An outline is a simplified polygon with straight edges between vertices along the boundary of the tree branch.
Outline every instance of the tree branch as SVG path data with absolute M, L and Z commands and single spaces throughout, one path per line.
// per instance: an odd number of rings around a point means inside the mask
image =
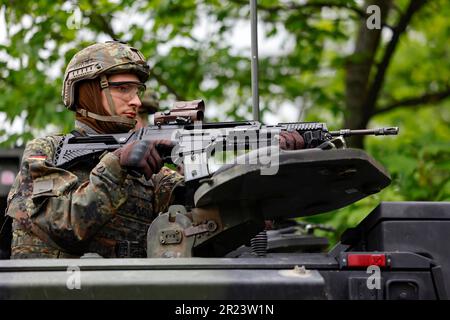
M 396 101 L 388 105 L 378 109 L 373 112 L 373 115 L 377 115 L 383 113 L 391 111 L 399 107 L 408 106 L 415 107 L 419 107 L 427 104 L 440 102 L 450 96 L 450 88 L 448 88 L 444 91 L 431 93 L 427 93 L 421 96 L 408 98 L 398 101 Z
M 93 24 L 102 31 L 108 35 L 113 39 L 117 39 L 117 36 L 114 31 L 108 19 L 102 15 L 92 11 L 88 16 L 92 24 Z
M 150 68 L 150 74 L 158 83 L 167 88 L 168 91 L 174 95 L 178 101 L 183 101 L 187 100 L 184 96 L 180 95 L 161 75 L 155 72 L 154 69 Z
M 376 102 L 384 82 L 385 75 L 398 44 L 401 36 L 405 31 L 411 20 L 415 12 L 416 12 L 425 4 L 427 0 L 411 0 L 405 14 L 401 16 L 400 21 L 394 29 L 392 37 L 387 46 L 381 61 L 378 65 L 377 72 L 369 89 L 365 104 L 366 105 L 364 117 L 368 121 L 375 111 Z
M 291 10 L 300 10 L 310 8 L 315 8 L 320 9 L 326 7 L 330 7 L 346 9 L 350 10 L 356 13 L 361 17 L 365 17 L 366 13 L 358 7 L 343 3 L 335 3 L 332 1 L 318 1 L 316 2 L 310 2 L 301 4 L 293 3 L 287 3 L 283 5 L 267 6 L 259 4 L 257 5 L 257 9 L 269 12 L 273 12 Z M 250 1 L 244 0 L 229 0 L 237 4 L 248 5 Z
M 113 39 L 118 39 L 118 38 L 111 26 L 110 21 L 104 16 L 95 12 L 91 12 L 89 17 L 94 23 L 98 28 L 107 34 Z M 161 75 L 154 72 L 154 70 L 150 69 L 150 76 L 154 78 L 159 84 L 167 88 L 167 90 L 175 96 L 177 100 L 181 101 L 186 100 L 183 96 L 178 93 Z

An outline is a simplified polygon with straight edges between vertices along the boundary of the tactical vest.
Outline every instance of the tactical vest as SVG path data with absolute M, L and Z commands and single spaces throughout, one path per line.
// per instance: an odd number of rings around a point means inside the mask
M 146 257 L 146 237 L 148 228 L 153 218 L 153 202 L 155 185 L 152 180 L 147 181 L 144 177 L 138 178 L 128 175 L 123 185 L 123 187 L 128 195 L 127 201 L 117 210 L 117 214 L 105 225 L 101 228 L 89 242 L 87 250 L 84 252 L 97 253 L 106 258 L 123 257 Z M 76 258 L 80 255 L 74 255 L 57 248 L 40 237 L 26 230 L 21 229 L 20 223 L 13 221 L 12 259 L 27 258 Z M 82 184 L 89 180 L 90 173 L 97 163 L 93 163 L 91 168 L 76 166 L 69 170 L 78 177 L 78 183 L 77 188 Z M 59 143 L 59 137 L 49 137 L 52 143 Z
M 152 180 L 147 181 L 142 177 L 138 178 L 128 175 L 123 187 L 128 195 L 128 199 L 120 208 L 114 218 L 107 223 L 96 235 L 90 243 L 88 252 L 95 252 L 99 254 L 103 257 L 136 257 L 146 257 L 146 243 L 147 231 L 153 219 L 153 208 L 154 186 Z M 90 170 L 80 168 L 76 168 L 71 172 L 79 177 L 80 183 L 89 180 Z

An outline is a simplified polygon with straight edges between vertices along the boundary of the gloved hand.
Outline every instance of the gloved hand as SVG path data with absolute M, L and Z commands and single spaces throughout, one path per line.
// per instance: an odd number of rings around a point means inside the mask
M 296 131 L 289 132 L 287 131 L 282 131 L 280 134 L 280 141 L 279 139 L 280 148 L 284 150 L 294 150 L 303 149 L 305 145 L 305 143 L 303 137 Z
M 157 148 L 169 148 L 173 147 L 172 141 L 164 140 L 156 140 L 152 141 L 136 141 L 126 145 L 125 146 L 114 151 L 113 153 L 119 157 L 119 161 L 121 166 L 132 171 L 137 172 L 144 175 L 147 180 L 151 178 L 152 175 L 158 173 L 163 166 L 163 162 L 158 152 Z

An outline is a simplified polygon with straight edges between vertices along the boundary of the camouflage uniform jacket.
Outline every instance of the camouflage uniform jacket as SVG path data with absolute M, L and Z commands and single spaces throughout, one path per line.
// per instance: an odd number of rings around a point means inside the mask
M 164 212 L 172 201 L 173 190 L 182 184 L 182 176 L 166 167 L 148 181 L 143 177 L 137 178 L 127 174 L 119 164 L 118 157 L 111 153 L 106 153 L 100 160 L 90 168 L 75 166 L 69 171 L 53 166 L 52 162 L 60 137 L 56 136 L 49 136 L 44 138 L 36 139 L 28 143 L 24 152 L 21 169 L 8 196 L 8 206 L 6 214 L 13 218 L 12 258 L 41 258 L 78 257 L 87 252 L 95 252 L 104 257 L 146 257 L 146 236 L 147 230 L 154 216 L 160 212 Z

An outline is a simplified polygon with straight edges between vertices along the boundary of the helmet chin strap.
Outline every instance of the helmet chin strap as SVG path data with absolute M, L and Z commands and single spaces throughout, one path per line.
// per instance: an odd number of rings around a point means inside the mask
M 105 93 L 111 112 L 111 113 L 114 117 L 116 115 L 115 104 L 112 98 L 108 82 L 106 75 L 101 75 L 100 80 L 100 85 L 102 89 Z
M 126 126 L 131 127 L 128 129 L 133 129 L 137 122 L 137 121 L 133 119 L 126 118 L 121 116 L 105 116 L 90 112 L 84 109 L 78 108 L 75 111 L 84 117 L 87 117 L 92 118 L 96 120 L 107 122 L 112 122 L 120 124 Z
M 112 116 L 105 116 L 96 114 L 80 108 L 77 108 L 76 112 L 85 117 L 89 117 L 100 121 L 117 123 L 124 126 L 124 129 L 129 130 L 134 128 L 137 122 L 135 119 L 131 119 L 117 115 L 115 106 L 110 90 L 108 82 L 106 75 L 101 75 L 100 80 L 100 85 L 102 89 L 105 93 L 111 112 Z

